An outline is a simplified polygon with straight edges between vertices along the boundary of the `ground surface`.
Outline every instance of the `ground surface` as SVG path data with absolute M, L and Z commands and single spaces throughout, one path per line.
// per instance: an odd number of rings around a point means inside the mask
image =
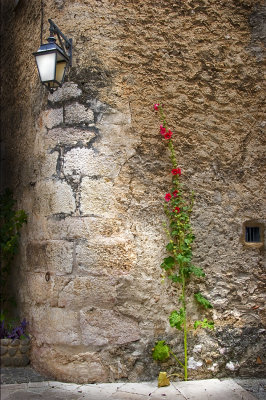
M 72 384 L 53 381 L 39 374 L 28 366 L 27 368 L 3 368 L 1 371 L 1 400 L 106 400 L 139 400 L 150 399 L 157 400 L 161 399 L 174 400 L 266 400 L 266 379 L 214 379 L 197 381 L 181 382 L 172 382 L 169 387 L 157 388 L 157 382 L 129 383 L 125 382 L 102 384 L 90 384 L 86 385 Z

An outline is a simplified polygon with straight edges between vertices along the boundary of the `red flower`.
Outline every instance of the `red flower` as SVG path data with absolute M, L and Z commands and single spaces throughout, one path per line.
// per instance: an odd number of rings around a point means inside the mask
M 166 129 L 162 126 L 164 125 L 160 125 L 160 132 L 163 136 L 166 132 Z
M 181 169 L 179 168 L 173 168 L 175 169 L 171 169 L 173 170 L 171 171 L 173 175 L 179 175 L 180 177 L 181 173 Z
M 179 213 L 180 212 L 180 208 L 179 207 L 175 207 L 173 210 L 173 212 Z
M 168 203 L 170 201 L 171 197 L 172 197 L 170 193 L 168 193 L 165 195 L 165 199 Z
M 169 130 L 169 131 L 164 134 L 164 138 L 166 139 L 170 139 L 171 138 L 173 133 Z
M 177 197 L 178 191 L 176 190 L 174 190 L 172 194 L 173 194 L 173 197 Z
M 154 104 L 154 110 L 157 111 L 159 107 L 159 104 Z

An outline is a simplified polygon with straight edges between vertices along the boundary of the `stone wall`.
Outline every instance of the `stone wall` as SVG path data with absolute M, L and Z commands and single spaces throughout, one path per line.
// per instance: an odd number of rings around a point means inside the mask
M 1 345 L 1 367 L 24 367 L 28 365 L 30 361 L 29 357 L 30 353 L 30 339 L 5 339 L 1 339 L 0 343 Z
M 262 192 L 263 176 L 264 83 L 262 73 L 265 35 L 263 26 L 264 2 L 247 0 L 134 1 L 120 0 L 54 0 L 10 2 L 2 2 L 2 108 L 1 112 L 4 186 L 12 186 L 20 208 L 26 209 L 29 217 L 27 226 L 23 230 L 14 278 L 21 315 L 29 320 L 32 339 L 31 363 L 40 371 L 66 381 L 85 382 L 103 382 L 125 379 L 135 381 L 155 378 L 161 367 L 151 359 L 151 350 L 156 340 L 164 339 L 175 347 L 177 354 L 182 350 L 182 336 L 169 327 L 168 314 L 176 308 L 177 290 L 167 283 L 161 285 L 160 270 L 166 239 L 162 224 L 164 220 L 162 201 L 171 179 L 169 158 L 158 131 L 158 121 L 151 106 L 158 101 L 164 103 L 172 130 L 184 181 L 197 194 L 192 220 L 196 238 L 194 249 L 195 263 L 206 271 L 206 281 L 194 281 L 193 288 L 202 292 L 215 306 L 209 317 L 215 321 L 216 331 L 189 334 L 190 376 L 197 378 L 217 376 L 262 374 L 264 370 L 263 343 L 265 320 L 263 320 L 265 270 L 263 266 L 264 247 L 247 247 L 243 240 L 243 224 L 247 221 L 263 224 L 264 213 Z M 40 85 L 32 52 L 38 50 L 41 31 L 44 40 L 49 34 L 47 18 L 52 19 L 68 37 L 73 37 L 73 66 L 63 87 L 51 95 Z M 173 372 L 177 368 L 171 360 L 163 368 Z M 193 318 L 200 317 L 193 304 L 190 311 Z

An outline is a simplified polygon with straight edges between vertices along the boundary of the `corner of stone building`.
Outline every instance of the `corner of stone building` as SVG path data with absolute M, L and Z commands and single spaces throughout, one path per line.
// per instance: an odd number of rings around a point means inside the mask
M 245 221 L 264 223 L 262 141 L 265 125 L 262 112 L 263 90 L 261 63 L 264 52 L 263 1 L 253 5 L 251 1 L 215 3 L 210 0 L 177 4 L 173 1 L 131 3 L 121 0 L 113 4 L 81 1 L 49 0 L 44 3 L 44 33 L 48 18 L 52 16 L 65 33 L 74 37 L 74 64 L 64 85 L 51 95 L 39 83 L 31 53 L 39 44 L 41 15 L 40 3 L 20 1 L 10 17 L 14 23 L 3 34 L 1 73 L 5 75 L 2 84 L 4 102 L 1 117 L 5 150 L 3 171 L 5 184 L 14 187 L 19 206 L 27 211 L 29 219 L 21 238 L 21 246 L 15 272 L 21 314 L 29 320 L 32 339 L 31 362 L 39 371 L 57 379 L 82 383 L 124 380 L 154 379 L 161 368 L 150 356 L 155 341 L 164 339 L 182 354 L 182 339 L 168 325 L 168 315 L 175 307 L 176 289 L 160 285 L 160 266 L 166 240 L 162 224 L 164 219 L 161 201 L 170 181 L 168 174 L 169 165 L 152 112 L 152 105 L 160 98 L 168 112 L 180 163 L 189 187 L 195 189 L 196 199 L 192 220 L 196 238 L 194 250 L 196 264 L 206 270 L 206 283 L 196 282 L 194 286 L 211 300 L 215 308 L 209 315 L 215 322 L 216 332 L 190 334 L 190 376 L 195 379 L 222 376 L 262 374 L 265 362 L 263 357 L 264 335 L 263 249 L 243 245 L 243 228 Z M 174 373 L 177 366 L 170 360 L 166 366 Z M 21 41 L 24 52 L 13 46 Z M 191 306 L 192 317 L 199 316 Z

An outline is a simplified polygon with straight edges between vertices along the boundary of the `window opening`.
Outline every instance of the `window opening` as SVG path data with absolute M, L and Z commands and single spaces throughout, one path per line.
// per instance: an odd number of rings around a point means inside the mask
M 258 227 L 254 227 L 246 226 L 245 237 L 245 241 L 249 243 L 257 243 L 261 242 L 260 233 L 260 228 Z

